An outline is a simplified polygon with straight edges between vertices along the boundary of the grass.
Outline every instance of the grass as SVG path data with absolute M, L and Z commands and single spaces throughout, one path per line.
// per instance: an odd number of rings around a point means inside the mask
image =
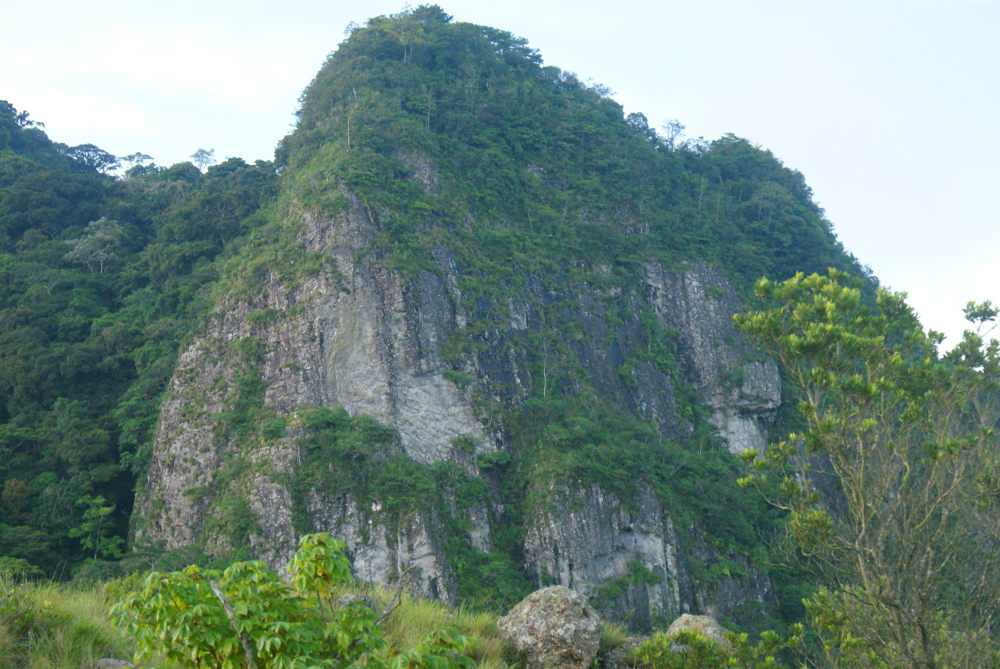
M 101 584 L 87 584 L 20 581 L 0 574 L 0 667 L 7 669 L 96 669 L 100 658 L 130 659 L 134 648 L 133 640 L 110 624 L 109 607 L 140 581 L 137 575 Z M 475 640 L 471 654 L 477 666 L 487 669 L 516 668 L 524 663 L 512 647 L 501 639 L 496 627 L 497 613 L 450 609 L 442 603 L 403 593 L 398 604 L 383 622 L 385 637 L 390 646 L 398 648 L 413 647 L 427 632 L 449 627 Z M 367 589 L 363 594 L 378 602 L 387 602 L 393 596 L 389 591 Z
M 135 575 L 101 584 L 82 583 L 23 582 L 0 574 L 0 667 L 7 669 L 98 669 L 97 661 L 102 658 L 130 659 L 134 647 L 133 640 L 110 624 L 109 607 L 130 589 L 137 586 L 141 579 Z M 451 628 L 474 640 L 470 654 L 477 667 L 484 669 L 517 669 L 525 665 L 525 657 L 500 637 L 497 627 L 498 612 L 472 610 L 464 608 L 451 609 L 440 602 L 405 593 L 399 596 L 398 604 L 381 623 L 390 647 L 401 648 L 413 647 L 427 632 L 444 628 Z M 607 624 L 603 632 L 601 646 L 602 652 L 625 643 L 629 634 L 620 626 Z M 372 600 L 380 611 L 394 595 L 388 590 L 365 587 L 360 594 Z
M 486 611 L 474 611 L 462 608 L 450 609 L 440 602 L 402 594 L 399 605 L 386 618 L 383 624 L 387 639 L 391 645 L 401 648 L 415 645 L 425 634 L 436 629 L 450 627 L 475 640 L 471 655 L 477 666 L 487 669 L 498 669 L 504 667 L 520 667 L 523 663 L 523 659 L 512 646 L 500 637 L 496 623 L 499 613 Z
M 0 575 L 0 666 L 12 669 L 96 669 L 98 659 L 107 657 L 124 658 L 131 656 L 132 644 L 126 636 L 111 626 L 108 614 L 109 603 L 102 586 L 94 585 L 75 586 L 66 584 L 21 582 Z
M 612 650 L 623 646 L 627 644 L 631 636 L 628 631 L 622 625 L 611 623 L 605 623 L 603 627 L 598 653 L 599 656 L 604 655 Z

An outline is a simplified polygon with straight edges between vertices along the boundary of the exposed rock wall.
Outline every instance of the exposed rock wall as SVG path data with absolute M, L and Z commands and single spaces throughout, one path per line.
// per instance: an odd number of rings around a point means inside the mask
M 300 464 L 294 413 L 304 407 L 345 407 L 351 415 L 366 413 L 398 431 L 400 451 L 420 464 L 455 463 L 469 476 L 480 476 L 476 456 L 510 448 L 504 432 L 475 403 L 469 390 L 451 381 L 441 346 L 476 315 L 462 310 L 458 264 L 444 247 L 433 253 L 439 272 L 423 271 L 407 280 L 367 253 L 377 218 L 358 200 L 345 193 L 351 204 L 341 216 L 329 218 L 295 210 L 288 217 L 300 227 L 298 241 L 307 251 L 328 254 L 329 267 L 291 282 L 269 274 L 256 295 L 235 297 L 222 304 L 206 330 L 181 355 L 162 410 L 148 482 L 137 503 L 137 533 L 175 546 L 200 542 L 221 552 L 233 541 L 214 530 L 224 516 L 245 508 L 250 517 L 249 541 L 256 555 L 281 564 L 293 552 L 297 533 L 287 480 Z M 691 419 L 678 412 L 677 383 L 692 384 L 712 411 L 712 421 L 733 452 L 763 444 L 767 424 L 780 404 L 778 373 L 772 361 L 752 357 L 729 320 L 739 305 L 724 275 L 703 264 L 673 269 L 648 263 L 643 279 L 628 287 L 600 290 L 584 285 L 530 282 L 523 294 L 508 298 L 509 322 L 483 335 L 486 345 L 461 367 L 492 400 L 514 408 L 543 383 L 526 336 L 544 325 L 542 305 L 565 304 L 559 317 L 578 326 L 568 344 L 597 394 L 657 426 L 663 434 L 680 440 L 693 433 Z M 628 506 L 587 482 L 553 481 L 549 505 L 527 515 L 523 550 L 526 570 L 537 582 L 555 581 L 596 597 L 617 583 L 621 590 L 606 597 L 606 607 L 641 628 L 699 606 L 735 606 L 749 598 L 767 597 L 767 581 L 708 592 L 693 584 L 683 553 L 698 548 L 684 545 L 667 511 L 649 488 Z M 433 512 L 415 513 L 401 522 L 386 523 L 377 505 L 368 508 L 352 497 L 313 490 L 304 507 L 311 526 L 345 539 L 358 576 L 385 583 L 410 570 L 421 591 L 449 600 L 455 591 L 439 520 Z M 284 434 L 247 441 L 225 428 L 226 415 L 236 405 L 240 374 L 258 374 L 263 391 L 263 408 L 290 425 Z M 503 504 L 494 485 L 487 500 L 462 509 L 467 542 L 476 550 L 490 552 Z M 653 312 L 662 330 L 675 336 L 679 372 L 672 375 L 636 354 L 651 343 L 638 314 Z M 260 356 L 251 362 L 239 343 L 252 340 Z M 628 581 L 638 565 L 648 578 Z M 622 367 L 635 360 L 628 382 Z M 621 317 L 609 319 L 609 305 L 614 305 Z
M 525 536 L 525 560 L 539 582 L 549 581 L 572 588 L 600 600 L 604 611 L 616 619 L 627 619 L 635 628 L 648 629 L 654 620 L 676 617 L 679 611 L 688 611 L 692 603 L 689 580 L 678 560 L 679 540 L 672 522 L 650 489 L 643 490 L 633 508 L 629 509 L 619 500 L 594 486 L 583 489 L 554 491 L 554 501 L 531 520 Z M 613 587 L 614 592 L 602 597 L 602 587 L 606 593 Z
M 378 521 L 378 505 L 366 510 L 348 495 L 332 500 L 315 493 L 310 497 L 308 508 L 318 526 L 346 542 L 354 573 L 360 579 L 368 582 L 387 583 L 405 575 L 421 592 L 452 603 L 454 596 L 454 585 L 439 538 L 440 532 L 432 518 L 414 517 L 403 523 L 390 526 Z
M 679 356 L 700 394 L 712 410 L 711 420 L 733 453 L 740 453 L 747 448 L 758 449 L 765 445 L 767 428 L 781 403 L 779 372 L 773 361 L 754 354 L 732 323 L 732 315 L 741 308 L 725 276 L 703 265 L 681 273 L 668 272 L 661 265 L 647 264 L 645 268 L 645 280 L 650 289 L 650 297 L 657 314 L 679 332 Z
M 595 486 L 555 491 L 551 503 L 530 520 L 524 544 L 526 565 L 539 583 L 553 583 L 573 588 L 587 595 L 611 619 L 625 621 L 632 630 L 645 631 L 690 611 L 708 611 L 714 614 L 729 612 L 750 601 L 765 601 L 771 597 L 770 586 L 766 578 L 755 572 L 741 556 L 729 556 L 745 565 L 745 575 L 733 575 L 708 582 L 700 582 L 691 571 L 692 559 L 708 565 L 721 557 L 697 538 L 682 535 L 675 528 L 674 522 L 651 489 L 644 488 L 634 503 L 627 505 Z

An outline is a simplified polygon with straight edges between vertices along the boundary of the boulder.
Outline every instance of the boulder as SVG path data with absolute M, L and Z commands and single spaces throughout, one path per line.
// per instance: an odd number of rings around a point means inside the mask
M 602 619 L 582 595 L 562 586 L 553 586 L 535 592 L 529 595 L 498 621 L 498 627 L 503 637 L 527 654 L 527 669 L 585 669 L 590 667 L 597 653 L 602 633 Z
M 724 636 L 727 631 L 713 617 L 701 615 L 683 614 L 667 628 L 666 636 L 673 636 L 683 632 L 692 632 L 714 642 L 727 651 L 733 651 L 732 645 Z

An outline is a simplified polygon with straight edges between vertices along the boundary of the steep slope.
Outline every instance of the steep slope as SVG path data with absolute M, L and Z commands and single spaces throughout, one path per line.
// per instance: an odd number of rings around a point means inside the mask
M 772 521 L 763 508 L 735 488 L 732 451 L 762 444 L 782 401 L 776 365 L 752 352 L 730 324 L 752 277 L 834 266 L 855 270 L 812 201 L 801 176 L 743 140 L 728 137 L 706 146 L 673 147 L 599 91 L 540 61 L 539 55 L 506 32 L 451 21 L 437 7 L 422 7 L 360 28 L 332 55 L 304 95 L 298 128 L 279 147 L 282 195 L 267 213 L 272 223 L 251 236 L 224 269 L 211 322 L 181 355 L 162 408 L 148 480 L 137 500 L 137 538 L 165 540 L 168 548 L 198 543 L 219 554 L 240 549 L 279 563 L 291 553 L 298 533 L 325 529 L 346 540 L 357 575 L 383 582 L 406 576 L 426 592 L 447 599 L 507 604 L 535 585 L 560 582 L 583 591 L 609 613 L 641 629 L 690 609 L 734 615 L 775 601 L 759 540 Z

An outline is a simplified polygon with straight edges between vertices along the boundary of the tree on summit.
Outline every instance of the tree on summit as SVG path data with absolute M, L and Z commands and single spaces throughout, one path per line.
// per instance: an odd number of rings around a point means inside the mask
M 193 162 L 198 168 L 200 171 L 204 172 L 206 168 L 215 163 L 215 153 L 214 149 L 207 150 L 200 148 L 190 156 Z
M 92 170 L 104 173 L 117 169 L 120 165 L 120 160 L 114 155 L 92 144 L 83 144 L 65 149 L 65 154 Z
M 369 26 L 386 33 L 393 37 L 402 49 L 403 63 L 408 63 L 415 47 L 433 43 L 433 37 L 426 28 L 427 23 L 449 23 L 453 17 L 445 13 L 438 5 L 423 5 L 415 9 L 387 17 L 378 17 L 369 22 Z

